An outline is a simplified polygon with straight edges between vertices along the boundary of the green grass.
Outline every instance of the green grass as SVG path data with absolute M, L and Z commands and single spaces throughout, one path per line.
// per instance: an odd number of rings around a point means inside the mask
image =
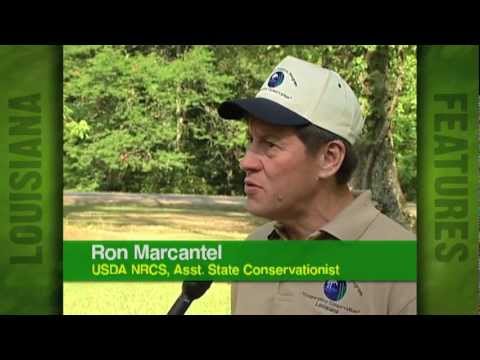
M 86 283 L 64 283 L 64 314 L 106 314 L 110 315 L 125 314 L 137 314 L 141 315 L 152 314 L 166 314 L 181 292 L 181 283 L 172 283 L 162 282 L 126 283 L 122 282 L 98 283 L 84 282 Z M 230 285 L 226 283 L 214 283 L 203 297 L 193 302 L 186 314 L 205 315 L 221 315 L 230 314 Z
M 64 206 L 64 240 L 71 240 L 242 240 L 257 226 L 265 222 L 248 214 L 242 207 L 229 205 L 190 206 L 185 204 L 159 204 L 155 206 L 142 204 L 109 204 L 105 203 L 85 204 L 70 203 Z M 181 292 L 181 283 L 177 282 L 135 282 L 84 282 L 80 283 L 68 282 L 64 284 L 64 314 L 166 314 Z M 202 298 L 192 303 L 187 314 L 230 314 L 230 285 L 226 283 L 214 283 Z

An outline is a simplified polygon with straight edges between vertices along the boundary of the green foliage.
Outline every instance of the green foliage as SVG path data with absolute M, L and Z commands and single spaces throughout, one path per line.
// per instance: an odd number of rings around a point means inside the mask
M 238 124 L 225 124 L 216 117 L 215 109 L 220 101 L 233 95 L 228 87 L 231 77 L 215 72 L 213 52 L 205 47 L 196 47 L 172 60 L 165 59 L 156 52 L 132 54 L 122 47 L 103 46 L 94 48 L 88 47 L 73 48 L 66 46 L 65 57 L 64 115 L 65 129 L 64 147 L 65 183 L 66 188 L 127 191 L 186 192 L 216 193 L 216 188 L 212 184 L 212 178 L 225 176 L 229 163 L 212 173 L 207 166 L 218 166 L 220 161 L 231 148 L 232 142 L 220 139 L 219 144 L 213 141 L 207 134 L 238 128 Z M 210 149 L 215 149 L 214 158 L 203 159 L 209 155 Z
M 376 111 L 370 102 L 367 81 L 375 81 L 375 74 L 368 74 L 367 57 L 376 46 L 301 46 L 297 45 L 241 46 L 141 45 L 115 46 L 82 46 L 64 46 L 64 184 L 68 189 L 87 190 L 213 194 L 227 194 L 238 195 L 243 193 L 243 175 L 238 166 L 246 141 L 245 126 L 242 122 L 224 121 L 219 118 L 216 110 L 219 104 L 226 99 L 247 96 L 254 96 L 274 66 L 285 56 L 292 55 L 334 69 L 342 75 L 358 95 L 367 120 Z M 394 84 L 396 79 L 402 79 L 402 84 L 392 92 L 398 101 L 391 116 L 400 181 L 409 198 L 414 197 L 415 167 L 415 88 L 416 68 L 414 47 L 391 47 L 389 70 L 389 83 Z

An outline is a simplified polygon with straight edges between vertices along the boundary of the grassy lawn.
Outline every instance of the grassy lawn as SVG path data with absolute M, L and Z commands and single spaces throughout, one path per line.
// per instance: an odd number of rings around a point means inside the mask
M 181 283 L 154 282 L 130 283 L 115 282 L 105 283 L 75 283 L 64 283 L 64 314 L 71 314 L 154 314 L 166 314 L 181 292 Z M 230 314 L 230 285 L 226 283 L 214 283 L 201 299 L 194 301 L 188 310 L 186 314 L 205 315 L 221 315 Z
M 246 213 L 242 206 L 234 205 L 212 205 L 160 203 L 156 205 L 141 203 L 102 203 L 97 200 L 91 204 L 71 202 L 66 199 L 64 207 L 64 241 L 74 240 L 241 240 L 257 226 L 265 222 Z M 166 314 L 180 293 L 181 282 L 141 282 L 137 283 L 117 282 L 104 283 L 88 282 L 82 283 L 66 282 L 64 286 L 64 314 Z M 188 310 L 188 314 L 230 314 L 230 286 L 226 283 L 214 283 L 202 298 L 194 302 Z

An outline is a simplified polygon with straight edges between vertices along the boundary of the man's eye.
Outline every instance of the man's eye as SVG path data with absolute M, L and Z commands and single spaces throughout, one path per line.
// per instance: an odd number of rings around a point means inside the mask
M 268 141 L 266 141 L 266 145 L 267 144 L 269 148 L 276 146 L 276 144 L 272 142 Z

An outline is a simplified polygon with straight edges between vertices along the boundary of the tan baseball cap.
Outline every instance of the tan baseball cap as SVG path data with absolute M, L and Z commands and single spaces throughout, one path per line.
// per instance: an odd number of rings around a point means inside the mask
M 354 144 L 360 135 L 364 122 L 358 100 L 350 87 L 336 72 L 291 56 L 286 56 L 273 71 L 260 89 L 255 98 L 226 101 L 220 105 L 218 112 L 221 117 L 227 119 L 240 119 L 250 115 L 269 123 L 276 125 L 299 126 L 313 124 L 337 135 Z

